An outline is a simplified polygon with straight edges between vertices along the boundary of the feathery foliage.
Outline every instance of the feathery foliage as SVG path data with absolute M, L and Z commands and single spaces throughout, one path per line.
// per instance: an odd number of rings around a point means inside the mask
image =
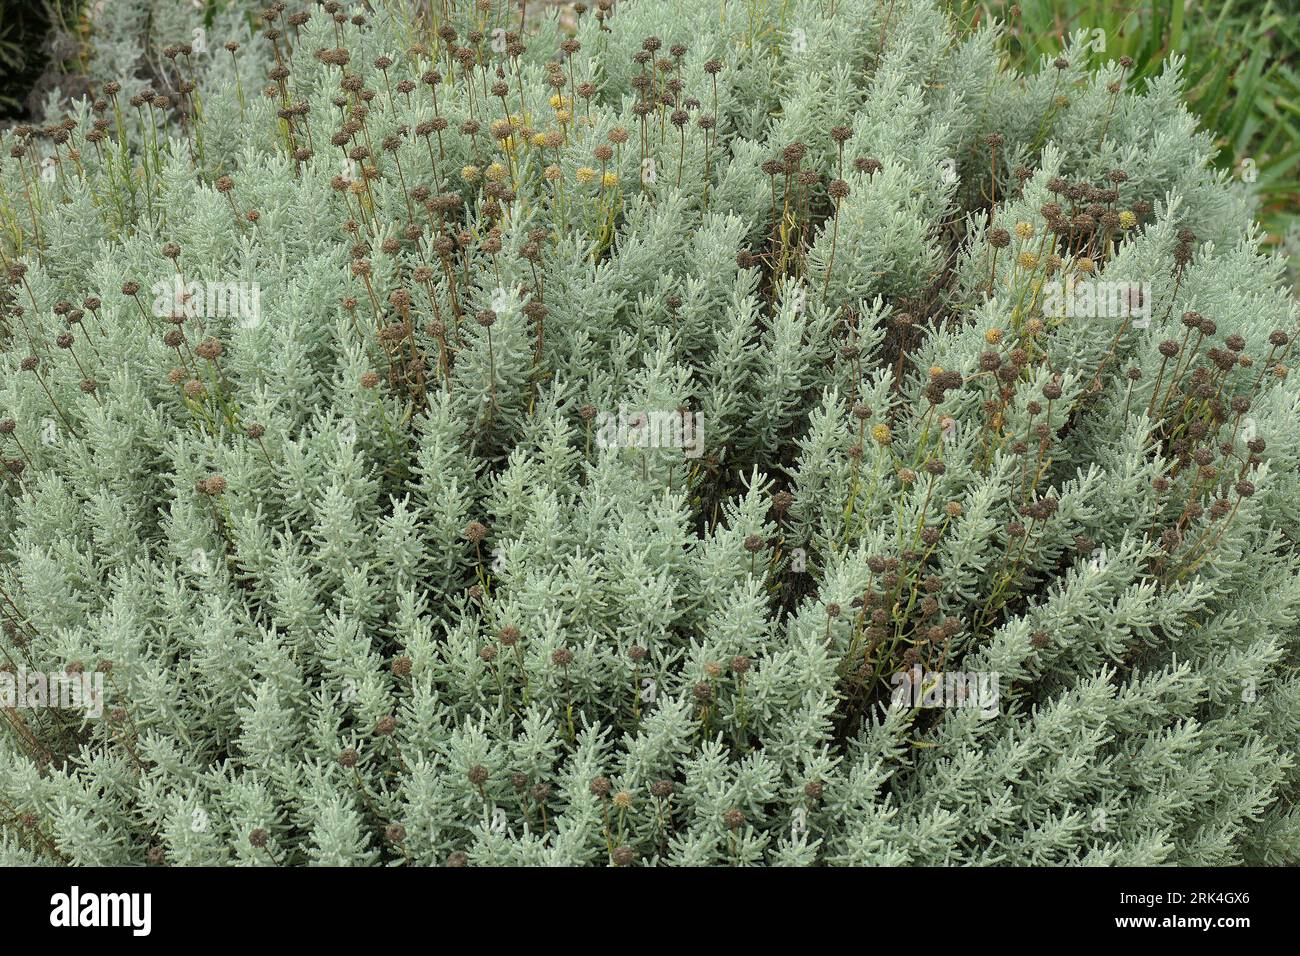
M 1179 57 L 1141 84 L 1078 37 L 1023 75 L 1006 68 L 996 25 L 963 30 L 932 0 L 597 1 L 570 23 L 494 2 L 196 10 L 163 3 L 174 43 L 156 57 L 138 46 L 139 0 L 107 0 L 98 97 L 2 136 L 0 339 L 0 597 L 6 674 L 79 674 L 103 680 L 103 710 L 0 707 L 0 863 L 461 865 L 1276 864 L 1300 862 L 1297 639 L 1300 610 L 1300 389 L 1287 371 L 1298 319 L 1281 258 L 1263 248 L 1248 187 L 1215 168 L 1213 142 L 1183 107 Z M 928 674 L 915 698 L 901 674 Z

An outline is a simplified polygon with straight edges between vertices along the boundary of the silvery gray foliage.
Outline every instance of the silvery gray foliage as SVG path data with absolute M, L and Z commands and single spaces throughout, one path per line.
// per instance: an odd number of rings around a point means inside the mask
M 90 674 L 103 681 L 103 713 L 0 704 L 0 860 L 9 864 L 483 865 L 1282 864 L 1300 860 L 1296 791 L 1300 395 L 1288 367 L 1298 310 L 1251 220 L 1251 196 L 1212 171 L 1213 142 L 1181 105 L 1179 60 L 1146 86 L 1075 38 L 1027 77 L 1001 70 L 996 26 L 960 36 L 937 3 L 594 3 L 571 24 L 550 13 L 517 37 L 517 11 L 456 2 L 451 19 L 404 5 L 205 8 L 108 0 L 96 15 L 96 93 L 3 136 L 0 561 L 5 674 Z M 897 694 L 912 671 L 972 682 L 924 701 Z

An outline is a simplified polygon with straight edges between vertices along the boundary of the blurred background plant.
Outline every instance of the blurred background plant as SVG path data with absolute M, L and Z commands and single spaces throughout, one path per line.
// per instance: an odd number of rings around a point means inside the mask
M 1293 256 L 1300 248 L 1300 76 L 1296 72 L 1300 46 L 1300 3 L 1294 0 L 1137 0 L 1131 3 L 1106 0 L 1023 0 L 1017 4 L 1000 0 L 952 0 L 953 15 L 969 26 L 991 17 L 1005 24 L 1005 53 L 1015 67 L 1033 69 L 1041 57 L 1059 54 L 1063 38 L 1078 30 L 1098 31 L 1092 48 L 1099 59 L 1133 58 L 1132 78 L 1140 80 L 1159 74 L 1163 60 L 1173 52 L 1185 55 L 1186 96 L 1191 109 L 1205 127 L 1218 133 L 1218 165 L 1254 187 L 1260 203 L 1259 218 L 1274 243 L 1290 241 Z
M 49 32 L 50 20 L 45 5 L 38 3 L 24 3 L 17 0 L 1 0 L 0 5 L 0 78 L 0 117 L 11 118 L 23 112 L 23 101 L 41 73 L 46 60 L 41 48 Z
M 103 0 L 93 3 L 88 0 L 0 0 L 0 122 L 35 118 L 47 93 L 57 88 L 64 97 L 80 92 L 88 63 L 93 54 L 90 17 L 96 7 L 103 7 Z

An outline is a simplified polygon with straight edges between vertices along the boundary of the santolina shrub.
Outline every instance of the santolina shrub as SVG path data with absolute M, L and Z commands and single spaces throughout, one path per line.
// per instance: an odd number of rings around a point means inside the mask
M 200 11 L 163 3 L 174 47 L 142 51 L 138 4 L 105 5 L 95 94 L 3 136 L 2 455 L 0 861 L 10 864 L 1280 864 L 1297 862 L 1299 391 L 1288 371 L 1298 313 L 1251 221 L 1252 197 L 1209 166 L 1214 146 L 1180 104 L 1180 62 L 1146 85 L 1076 42 L 1026 76 L 1003 71 L 995 26 L 960 35 L 930 0 L 855 3 L 597 2 L 564 22 L 489 3 L 347 6 Z

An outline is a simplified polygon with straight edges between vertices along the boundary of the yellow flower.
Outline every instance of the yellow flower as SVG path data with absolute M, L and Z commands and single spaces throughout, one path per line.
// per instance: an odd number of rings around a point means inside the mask
M 576 179 L 583 184 L 588 184 L 596 180 L 597 173 L 593 168 L 586 166 L 581 166 L 575 172 Z
M 1119 213 L 1119 223 L 1122 229 L 1132 229 L 1137 223 L 1137 219 L 1134 213 L 1128 210 L 1125 210 Z
M 558 110 L 562 109 L 565 104 L 565 98 L 558 93 L 552 95 L 549 100 L 549 104 L 553 109 Z
M 991 345 L 996 345 L 1001 342 L 1004 332 L 999 328 L 994 327 L 989 329 L 985 334 L 986 342 Z
M 480 172 L 478 167 L 474 165 L 464 165 L 460 172 L 462 179 L 467 182 L 475 182 L 479 176 Z
M 1076 261 L 1076 267 L 1081 273 L 1090 274 L 1094 271 L 1095 266 L 1093 260 L 1087 257 L 1079 257 Z
M 556 119 L 562 126 L 568 124 L 571 120 L 571 113 L 567 110 L 558 110 L 556 113 Z
M 497 162 L 493 162 L 487 168 L 485 175 L 488 180 L 495 182 L 499 182 L 505 179 L 508 175 L 508 171 L 505 166 Z
M 1018 264 L 1023 268 L 1030 269 L 1036 268 L 1038 262 L 1038 258 L 1036 254 L 1027 250 L 1020 253 L 1017 259 Z
M 612 188 L 618 184 L 618 178 L 617 174 L 611 171 L 606 171 L 602 177 L 602 186 L 606 188 Z
M 547 136 L 543 133 L 535 133 L 531 140 L 533 146 L 537 148 L 544 148 L 547 144 Z
M 942 366 L 934 365 L 929 368 L 929 375 L 931 379 L 936 379 L 943 374 L 944 370 Z
M 1022 240 L 1031 238 L 1035 233 L 1035 229 L 1033 225 L 1026 221 L 1021 221 L 1016 223 L 1014 230 L 1016 235 Z
M 871 431 L 872 438 L 879 444 L 888 446 L 892 441 L 892 434 L 889 426 L 882 423 L 874 426 Z

